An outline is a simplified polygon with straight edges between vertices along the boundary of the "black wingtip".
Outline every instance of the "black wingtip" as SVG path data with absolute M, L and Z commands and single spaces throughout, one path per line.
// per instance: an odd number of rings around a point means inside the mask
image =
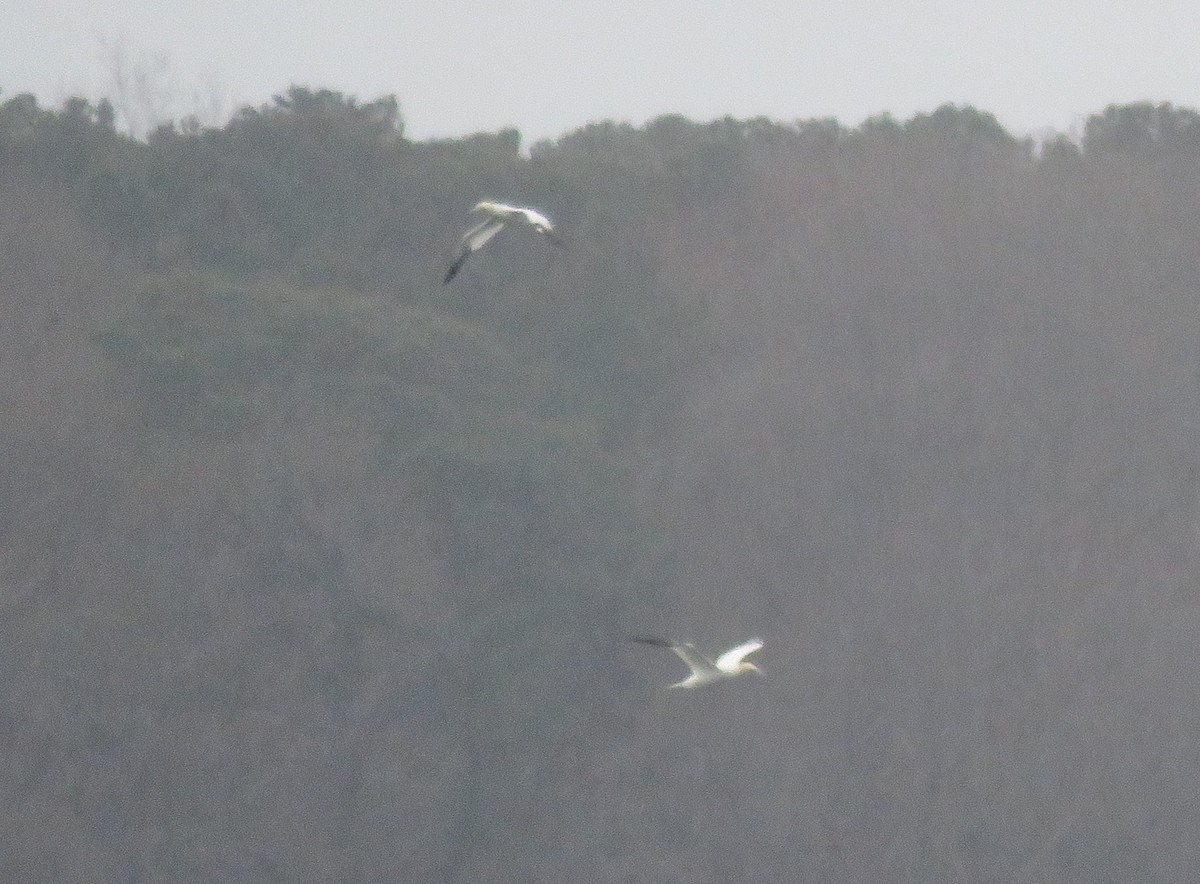
M 650 636 L 627 636 L 627 639 L 632 642 L 640 643 L 660 647 L 671 648 L 675 645 L 668 640 L 660 637 Z
M 450 266 L 443 280 L 443 285 L 448 284 L 457 274 L 464 262 L 464 260 L 458 260 Z

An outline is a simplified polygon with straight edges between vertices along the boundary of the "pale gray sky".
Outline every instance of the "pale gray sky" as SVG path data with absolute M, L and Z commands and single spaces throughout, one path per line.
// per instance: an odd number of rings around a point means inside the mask
M 661 113 L 678 112 L 696 120 L 763 115 L 782 121 L 831 115 L 850 125 L 887 110 L 902 119 L 950 100 L 992 112 L 1017 135 L 1069 129 L 1108 104 L 1146 99 L 1200 107 L 1200 1 L 1152 0 L 1122 3 L 1097 0 L 929 0 L 517 0 L 482 2 L 471 0 L 238 0 L 0 0 L 0 99 L 27 90 L 53 106 L 72 93 L 95 98 L 111 92 L 109 50 L 120 45 L 131 62 L 165 56 L 175 112 L 211 114 L 214 103 L 227 112 L 243 104 L 260 104 L 292 84 L 331 88 L 368 100 L 394 92 L 412 137 L 453 136 L 514 126 L 528 143 L 604 118 L 640 123 Z

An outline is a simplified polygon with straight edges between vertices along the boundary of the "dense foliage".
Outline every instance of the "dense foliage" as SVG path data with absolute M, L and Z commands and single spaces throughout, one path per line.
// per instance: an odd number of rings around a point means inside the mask
M 643 127 L 601 122 L 524 151 L 515 131 L 426 143 L 406 139 L 397 103 L 298 87 L 215 128 L 165 124 L 141 142 L 116 131 L 112 106 L 75 99 L 52 111 L 21 95 L 0 104 L 0 614 L 0 873 L 8 880 L 772 880 L 1187 881 L 1200 869 L 1196 703 L 1200 387 L 1200 115 L 1171 105 L 1115 105 L 1088 120 L 1081 139 L 1018 140 L 982 110 L 948 105 L 906 121 L 655 120 Z M 621 642 L 628 631 L 660 631 L 718 645 L 762 631 L 767 681 L 683 696 L 659 693 L 674 664 Z M 471 204 L 488 195 L 546 207 L 568 244 L 560 253 L 520 231 L 503 232 L 449 287 L 439 283 Z

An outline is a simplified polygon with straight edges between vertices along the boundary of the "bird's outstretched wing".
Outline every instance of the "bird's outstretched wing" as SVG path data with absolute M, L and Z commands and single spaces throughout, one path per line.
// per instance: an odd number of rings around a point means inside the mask
M 760 638 L 754 638 L 736 646 L 722 653 L 716 660 L 716 666 L 723 671 L 729 671 L 736 668 L 745 657 L 763 647 L 764 643 Z
M 490 217 L 467 231 L 462 237 L 457 255 L 444 277 L 443 284 L 449 283 L 459 271 L 469 256 L 484 245 L 504 226 L 505 222 L 502 218 Z
M 659 637 L 631 636 L 630 640 L 641 643 L 670 649 L 675 652 L 696 675 L 711 673 L 716 669 L 713 662 L 696 650 L 694 646 L 689 643 L 674 642 Z

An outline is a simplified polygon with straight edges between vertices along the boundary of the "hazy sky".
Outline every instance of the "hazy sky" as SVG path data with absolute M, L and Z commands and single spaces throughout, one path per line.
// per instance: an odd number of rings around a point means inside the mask
M 170 88 L 175 113 L 197 112 L 216 123 L 241 104 L 262 104 L 292 83 L 336 89 L 364 100 L 395 93 L 411 137 L 451 136 L 515 125 L 529 143 L 604 118 L 641 123 L 661 113 L 678 112 L 700 122 L 722 116 L 767 116 L 781 121 L 832 115 L 849 125 L 886 110 L 903 119 L 949 100 L 992 112 L 1017 135 L 1069 129 L 1106 105 L 1146 99 L 1200 108 L 1200 1 L 1120 3 L 1097 0 L 933 0 L 595 0 L 389 0 L 369 3 L 356 0 L 42 0 L 36 3 L 0 0 L 0 98 L 31 90 L 50 106 L 75 93 L 94 98 L 111 93 L 112 52 L 119 47 L 131 65 L 154 71 L 156 55 L 167 60 L 157 82 Z

